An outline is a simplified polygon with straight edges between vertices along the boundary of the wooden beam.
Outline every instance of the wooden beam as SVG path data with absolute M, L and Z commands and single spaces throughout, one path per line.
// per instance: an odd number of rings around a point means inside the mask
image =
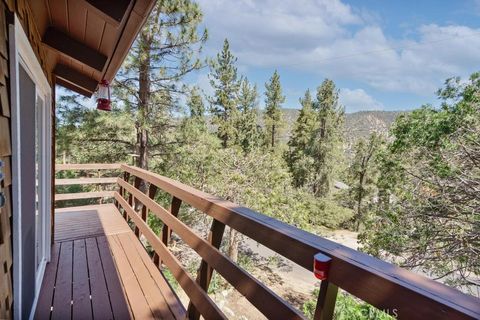
M 93 92 L 88 91 L 77 86 L 69 82 L 57 77 L 55 77 L 55 83 L 59 85 L 75 92 L 85 96 L 89 98 L 93 95 Z
M 57 64 L 54 70 L 56 77 L 71 83 L 76 86 L 86 90 L 90 92 L 94 92 L 98 84 L 97 80 L 93 79 L 86 75 L 63 64 Z
M 55 185 L 59 186 L 74 185 L 80 185 L 101 184 L 115 184 L 118 178 L 114 177 L 108 177 L 106 178 L 84 178 L 62 179 L 55 179 Z
M 68 35 L 60 31 L 53 27 L 49 27 L 45 33 L 43 39 L 43 43 L 50 48 L 58 52 L 76 60 L 78 62 L 102 72 L 105 66 L 107 59 L 107 57 L 95 50 L 78 41 L 73 39 Z
M 116 170 L 121 168 L 121 164 L 114 164 L 116 163 L 110 164 L 103 164 L 92 163 L 88 164 L 56 164 L 55 170 L 57 171 L 72 170 Z
M 314 320 L 329 320 L 333 319 L 338 290 L 338 287 L 324 279 L 321 283 L 319 295 L 317 301 L 316 309 L 314 315 Z
M 111 0 L 82 0 L 87 5 L 88 9 L 93 11 L 108 23 L 114 26 L 114 27 L 118 27 L 125 15 L 130 4 L 131 0 L 116 0 L 113 5 Z
M 76 193 L 72 193 L 56 194 L 55 197 L 55 201 L 73 200 L 82 199 L 98 198 L 113 197 L 115 192 L 111 191 L 101 191 L 99 192 L 90 192 Z

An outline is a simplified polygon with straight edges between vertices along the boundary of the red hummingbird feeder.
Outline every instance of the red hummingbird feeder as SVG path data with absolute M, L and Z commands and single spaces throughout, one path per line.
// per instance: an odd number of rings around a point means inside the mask
M 107 80 L 103 80 L 99 83 L 99 87 L 97 93 L 97 109 L 100 110 L 107 111 L 111 111 L 110 89 L 109 83 Z

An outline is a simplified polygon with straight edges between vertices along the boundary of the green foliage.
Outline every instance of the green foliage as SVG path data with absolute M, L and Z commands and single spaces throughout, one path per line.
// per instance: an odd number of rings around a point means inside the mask
M 209 75 L 210 83 L 215 92 L 214 97 L 210 99 L 211 106 L 210 111 L 213 117 L 213 124 L 217 126 L 217 135 L 221 140 L 224 148 L 234 145 L 237 139 L 238 132 L 236 126 L 238 116 L 237 99 L 240 86 L 240 82 L 238 78 L 237 69 L 235 65 L 237 58 L 232 54 L 228 40 L 225 39 L 222 51 L 216 55 L 216 59 L 210 62 L 210 73 Z
M 237 145 L 239 145 L 246 154 L 261 145 L 261 138 L 262 134 L 261 129 L 258 124 L 258 91 L 256 85 L 251 85 L 246 78 L 242 80 L 238 97 L 238 103 L 239 115 L 236 126 L 238 129 Z
M 310 154 L 310 150 L 317 123 L 317 116 L 313 108 L 313 100 L 309 90 L 306 90 L 304 98 L 299 99 L 302 106 L 298 117 L 294 125 L 292 135 L 288 143 L 289 148 L 285 155 L 286 160 L 293 177 L 293 182 L 296 187 L 301 187 L 307 184 L 312 178 L 312 169 L 314 161 Z
M 282 93 L 282 90 L 280 80 L 280 76 L 275 69 L 274 73 L 270 79 L 265 85 L 265 92 L 266 100 L 265 98 L 266 109 L 264 114 L 265 130 L 266 145 L 270 146 L 273 149 L 278 140 L 278 136 L 283 125 L 282 113 L 281 111 L 282 105 L 285 101 L 285 97 Z
M 338 92 L 333 81 L 326 79 L 317 89 L 316 101 L 313 102 L 309 91 L 306 92 L 304 98 L 300 100 L 302 107 L 300 114 L 296 121 L 291 139 L 288 143 L 289 149 L 285 156 L 290 170 L 294 177 L 294 183 L 296 187 L 307 186 L 318 197 L 329 197 L 333 184 L 334 177 L 338 177 L 343 157 L 343 132 L 345 117 L 343 108 L 338 102 Z
M 359 139 L 354 147 L 353 154 L 353 158 L 347 170 L 347 182 L 350 187 L 346 193 L 345 201 L 355 212 L 354 227 L 358 232 L 360 225 L 364 220 L 367 214 L 372 208 L 374 198 L 377 194 L 378 166 L 376 158 L 384 142 L 382 137 L 375 133 L 372 133 L 368 140 L 363 139 Z
M 340 320 L 392 320 L 395 318 L 385 313 L 364 302 L 359 301 L 347 293 L 340 292 L 337 297 L 333 319 Z M 303 313 L 310 319 L 313 319 L 315 311 L 317 299 L 319 293 L 319 289 L 315 289 L 312 293 L 313 299 L 307 301 L 303 304 L 302 309 Z M 391 313 L 394 313 L 393 309 Z
M 360 237 L 365 251 L 383 258 L 394 256 L 402 266 L 423 269 L 451 284 L 468 288 L 470 276 L 480 273 L 479 247 L 478 236 L 480 228 L 480 195 L 476 189 L 480 182 L 480 146 L 478 142 L 480 138 L 480 74 L 473 74 L 468 82 L 461 82 L 457 79 L 448 80 L 444 89 L 439 91 L 439 96 L 443 101 L 441 108 L 437 109 L 427 106 L 400 117 L 391 130 L 392 141 L 380 156 L 380 175 L 378 184 L 381 196 L 376 211 L 370 215 L 365 230 Z
M 320 196 L 325 196 L 329 195 L 333 184 L 333 179 L 339 172 L 343 157 L 343 134 L 345 118 L 344 109 L 338 102 L 338 92 L 332 80 L 326 79 L 317 89 L 317 99 L 314 105 L 314 109 L 318 111 L 318 123 L 311 148 L 311 155 L 314 159 L 313 168 L 314 176 L 311 182 L 311 187 L 315 195 Z

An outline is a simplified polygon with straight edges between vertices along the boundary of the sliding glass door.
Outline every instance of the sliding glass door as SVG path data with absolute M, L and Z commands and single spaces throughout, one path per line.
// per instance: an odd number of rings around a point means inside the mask
M 12 155 L 13 179 L 13 258 L 14 312 L 17 318 L 28 318 L 32 316 L 38 297 L 46 265 L 50 258 L 50 240 L 51 224 L 50 220 L 51 198 L 51 88 L 39 63 L 17 19 L 15 19 L 15 24 L 10 26 L 11 54 L 10 66 L 12 71 L 11 81 L 12 105 L 12 141 L 13 151 Z

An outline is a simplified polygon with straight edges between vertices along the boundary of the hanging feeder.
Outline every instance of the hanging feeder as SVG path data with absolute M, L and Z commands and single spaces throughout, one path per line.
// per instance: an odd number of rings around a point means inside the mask
M 111 111 L 110 89 L 109 83 L 107 80 L 103 80 L 99 83 L 99 87 L 97 93 L 97 109 L 100 110 L 107 111 Z

